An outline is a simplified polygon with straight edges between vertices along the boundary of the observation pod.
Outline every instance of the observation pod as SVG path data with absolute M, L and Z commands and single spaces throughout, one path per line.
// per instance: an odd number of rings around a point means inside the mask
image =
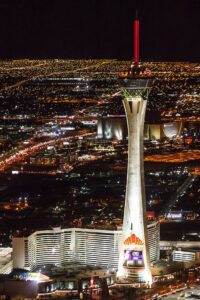
M 148 69 L 142 67 L 138 61 L 132 63 L 128 72 L 119 74 L 119 78 L 122 79 L 123 84 L 123 102 L 125 110 L 128 128 L 128 157 L 127 180 L 124 212 L 122 240 L 119 259 L 118 276 L 120 281 L 127 281 L 131 283 L 145 283 L 151 286 L 152 278 L 150 264 L 150 255 L 147 228 L 146 211 L 146 205 L 144 179 L 143 141 L 144 122 L 148 96 L 150 91 L 151 73 Z

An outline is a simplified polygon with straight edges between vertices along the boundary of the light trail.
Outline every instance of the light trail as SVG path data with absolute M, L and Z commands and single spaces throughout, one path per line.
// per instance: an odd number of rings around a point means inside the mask
M 18 151 L 6 158 L 1 158 L 0 163 L 0 171 L 4 171 L 6 167 L 7 167 L 17 162 L 21 161 L 25 159 L 32 154 L 43 149 L 48 146 L 52 146 L 58 143 L 64 142 L 74 138 L 82 137 L 91 135 L 94 133 L 82 133 L 81 135 L 79 131 L 79 134 L 73 135 L 67 136 L 69 137 L 55 138 L 53 139 L 45 142 L 41 142 L 37 144 Z

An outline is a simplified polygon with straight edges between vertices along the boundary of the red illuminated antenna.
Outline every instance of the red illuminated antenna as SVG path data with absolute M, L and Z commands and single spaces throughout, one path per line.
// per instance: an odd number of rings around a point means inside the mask
M 136 9 L 136 13 L 134 23 L 134 61 L 135 63 L 139 62 L 139 24 L 138 13 Z

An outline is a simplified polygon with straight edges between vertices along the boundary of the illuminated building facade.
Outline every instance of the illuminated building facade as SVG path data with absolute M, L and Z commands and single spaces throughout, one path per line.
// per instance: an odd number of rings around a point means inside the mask
M 74 263 L 80 265 L 94 266 L 109 269 L 117 269 L 118 267 L 120 245 L 122 238 L 122 231 L 92 229 L 74 228 L 69 228 L 63 229 L 59 227 L 48 230 L 37 231 L 26 237 L 13 237 L 13 267 L 19 269 L 24 269 L 33 270 L 36 268 L 51 265 L 62 266 Z M 148 237 L 151 242 L 150 247 L 150 258 L 151 262 L 156 262 L 159 258 L 160 226 L 158 221 L 155 221 L 148 224 Z
M 109 139 L 121 140 L 126 139 L 128 135 L 127 124 L 126 120 L 125 115 L 117 116 L 117 117 L 113 116 L 103 117 L 98 120 L 97 125 L 97 138 L 100 139 L 111 140 Z M 144 124 L 144 140 L 159 140 L 163 138 L 173 139 L 174 138 L 180 137 L 182 132 L 183 126 L 183 122 L 168 122 L 170 123 L 154 124 Z
M 146 124 L 144 128 L 144 139 L 149 140 L 158 140 L 164 138 L 172 139 L 178 137 L 180 137 L 182 132 L 183 124 L 182 122 L 173 122 L 175 123 L 169 122 L 171 123 L 155 124 Z
M 123 117 L 116 117 L 112 116 L 114 117 L 104 117 L 98 120 L 97 127 L 97 138 L 102 139 L 108 140 L 111 139 L 121 140 L 126 139 L 127 135 L 127 130 L 126 119 Z
M 143 151 L 144 129 L 144 121 L 148 96 L 150 89 L 150 85 L 151 72 L 147 69 L 143 68 L 139 62 L 139 22 L 137 19 L 134 23 L 135 35 L 135 56 L 128 72 L 126 73 L 119 74 L 119 76 L 123 81 L 123 93 L 124 95 L 123 102 L 126 114 L 128 129 L 128 158 L 127 181 L 125 202 L 123 226 L 122 240 L 120 252 L 118 273 L 119 279 L 137 283 L 152 283 L 152 278 L 150 264 L 150 254 L 147 227 L 146 212 L 146 206 L 144 180 Z

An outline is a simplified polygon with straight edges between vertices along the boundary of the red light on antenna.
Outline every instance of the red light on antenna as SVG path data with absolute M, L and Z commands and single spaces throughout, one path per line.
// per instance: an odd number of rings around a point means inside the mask
M 137 62 L 135 63 L 139 62 L 139 21 L 137 18 L 134 22 L 134 62 Z

